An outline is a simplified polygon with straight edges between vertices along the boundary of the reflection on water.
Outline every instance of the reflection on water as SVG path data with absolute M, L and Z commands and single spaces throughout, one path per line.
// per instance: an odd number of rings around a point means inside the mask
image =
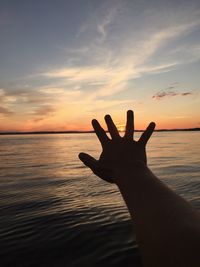
M 130 222 L 130 218 L 123 201 L 115 185 L 106 183 L 93 175 L 88 169 L 84 168 L 77 156 L 80 151 L 86 151 L 94 156 L 98 157 L 100 150 L 100 146 L 94 134 L 61 134 L 57 135 L 32 135 L 0 136 L 0 244 L 1 248 L 0 256 L 5 266 L 99 266 L 103 264 L 110 266 L 141 266 L 134 235 L 134 228 Z M 158 176 L 191 202 L 195 207 L 200 208 L 200 202 L 198 198 L 199 186 L 199 158 L 198 154 L 199 132 L 163 132 L 155 133 L 149 144 L 148 150 L 149 160 L 149 165 Z

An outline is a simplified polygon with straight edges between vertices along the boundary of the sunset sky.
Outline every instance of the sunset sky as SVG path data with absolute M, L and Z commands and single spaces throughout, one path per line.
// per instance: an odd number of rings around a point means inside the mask
M 90 119 L 95 118 L 103 123 L 103 116 L 107 113 L 111 114 L 118 127 L 123 126 L 125 119 L 125 111 L 132 108 L 135 112 L 135 123 L 137 129 L 144 129 L 149 121 L 156 121 L 157 129 L 164 128 L 183 128 L 200 127 L 200 0 L 185 1 L 145 0 L 43 0 L 0 0 L 0 131 L 81 130 L 91 130 Z

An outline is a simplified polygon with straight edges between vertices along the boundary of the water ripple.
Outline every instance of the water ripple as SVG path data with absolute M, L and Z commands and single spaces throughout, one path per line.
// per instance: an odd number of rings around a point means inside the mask
M 1 170 L 0 177 L 0 255 L 2 266 L 15 267 L 41 266 L 56 267 L 68 266 L 72 267 L 89 266 L 142 266 L 134 234 L 134 227 L 124 203 L 116 186 L 100 180 L 81 164 L 77 156 L 80 151 L 85 151 L 85 146 L 95 157 L 100 152 L 94 134 L 76 135 L 56 135 L 4 136 L 0 137 L 0 166 Z M 199 138 L 194 138 L 192 133 L 180 133 L 181 137 L 172 133 L 165 133 L 165 144 L 162 140 L 163 133 L 155 133 L 149 148 L 149 165 L 158 176 L 181 195 L 189 200 L 195 208 L 200 208 L 199 192 L 200 188 L 199 179 L 199 159 L 196 154 L 199 143 Z M 193 140 L 189 150 L 185 140 Z

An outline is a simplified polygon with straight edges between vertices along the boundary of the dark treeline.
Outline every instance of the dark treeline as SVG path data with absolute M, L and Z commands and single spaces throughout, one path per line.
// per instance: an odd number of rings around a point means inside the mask
M 94 133 L 94 131 L 31 131 L 29 132 L 0 132 L 0 135 L 10 135 L 27 134 L 71 134 L 78 133 L 76 134 L 89 133 Z M 162 129 L 154 130 L 157 132 L 175 131 L 200 131 L 200 128 L 187 128 L 185 129 Z M 135 130 L 135 132 L 142 132 L 145 130 Z

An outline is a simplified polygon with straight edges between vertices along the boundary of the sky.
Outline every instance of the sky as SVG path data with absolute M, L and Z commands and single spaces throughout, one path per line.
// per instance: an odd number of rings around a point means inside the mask
M 158 129 L 187 128 L 200 127 L 200 0 L 175 0 L 171 1 L 155 0 L 53 0 L 0 0 L 0 131 L 42 131 L 91 130 L 91 120 L 96 117 L 105 128 L 104 114 L 111 114 L 119 129 L 123 128 L 126 117 L 126 110 L 131 109 L 135 112 L 135 129 L 145 129 L 149 122 L 155 121 Z

